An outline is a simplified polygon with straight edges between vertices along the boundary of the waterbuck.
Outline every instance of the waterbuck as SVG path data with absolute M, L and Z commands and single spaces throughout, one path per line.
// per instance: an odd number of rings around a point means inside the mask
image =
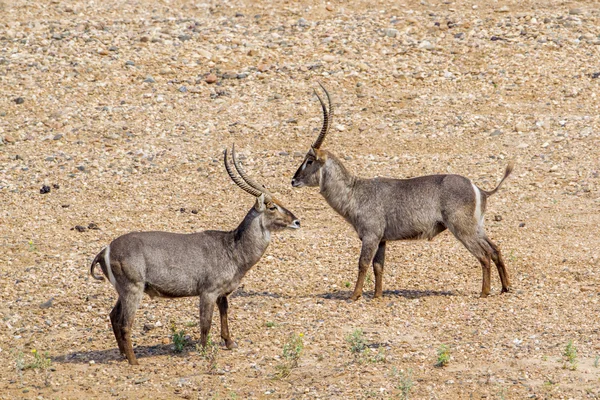
M 510 291 L 510 280 L 500 250 L 486 235 L 483 226 L 483 217 L 488 197 L 495 193 L 512 171 L 514 163 L 510 162 L 498 186 L 491 191 L 482 190 L 468 179 L 459 175 L 434 175 L 405 179 L 376 178 L 365 179 L 354 176 L 347 170 L 339 159 L 331 153 L 320 148 L 330 128 L 333 111 L 330 96 L 326 89 L 321 86 L 327 97 L 329 110 L 320 95 L 315 91 L 323 112 L 323 127 L 291 181 L 293 187 L 319 187 L 321 193 L 331 207 L 354 227 L 362 243 L 357 280 L 351 299 L 356 300 L 361 297 L 364 282 L 368 267 L 372 264 L 375 278 L 375 298 L 382 297 L 382 280 L 387 240 L 431 239 L 447 229 L 480 261 L 483 271 L 482 298 L 490 294 L 490 259 L 494 261 L 499 273 L 503 292 Z
M 132 346 L 131 333 L 135 313 L 144 293 L 154 297 L 176 298 L 180 297 L 199 296 L 199 306 L 201 345 L 206 346 L 215 303 L 218 305 L 221 323 L 221 336 L 227 348 L 231 349 L 236 345 L 230 336 L 227 317 L 228 303 L 227 296 L 237 288 L 242 278 L 260 259 L 270 243 L 271 233 L 300 227 L 300 221 L 288 210 L 264 187 L 247 176 L 239 164 L 232 148 L 232 157 L 235 168 L 240 176 L 235 175 L 228 161 L 227 149 L 224 153 L 224 165 L 231 179 L 243 190 L 256 197 L 256 202 L 236 229 L 227 232 L 211 230 L 189 234 L 182 234 L 163 232 L 132 232 L 119 237 L 98 253 L 91 264 L 90 273 L 95 279 L 103 280 L 103 276 L 97 276 L 94 272 L 95 265 L 99 263 L 103 273 L 115 288 L 118 294 L 118 299 L 110 314 L 110 319 L 120 352 L 125 355 L 130 364 L 138 365 Z

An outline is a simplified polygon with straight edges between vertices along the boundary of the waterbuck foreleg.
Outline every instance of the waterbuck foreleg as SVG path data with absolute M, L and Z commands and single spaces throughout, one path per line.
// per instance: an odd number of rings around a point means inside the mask
M 227 313 L 228 309 L 228 300 L 226 296 L 222 296 L 217 299 L 217 304 L 219 309 L 221 326 L 221 338 L 224 340 L 226 348 L 230 350 L 235 347 L 235 342 L 231 339 L 229 330 L 228 325 L 228 317 Z
M 201 337 L 200 341 L 203 348 L 205 348 L 207 344 L 212 321 L 212 317 L 214 309 L 215 301 L 204 296 L 200 296 L 199 309 L 199 317 L 200 323 Z
M 355 288 L 353 293 L 350 300 L 357 301 L 362 295 L 363 287 L 367 271 L 369 267 L 373 262 L 373 258 L 380 242 L 380 239 L 363 238 L 361 252 L 359 260 L 359 267 L 358 276 Z
M 373 268 L 375 279 L 375 289 L 374 298 L 378 298 L 382 297 L 382 283 L 384 267 L 385 257 L 386 241 L 381 241 L 378 248 L 373 261 Z

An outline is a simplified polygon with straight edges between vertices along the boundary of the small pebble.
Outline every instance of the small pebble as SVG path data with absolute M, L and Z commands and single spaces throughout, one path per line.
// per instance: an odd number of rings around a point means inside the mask
M 40 190 L 40 194 L 45 194 L 50 193 L 51 189 L 50 186 L 46 185 L 43 185 Z
M 211 84 L 217 82 L 217 76 L 215 74 L 211 73 L 205 77 L 205 82 Z

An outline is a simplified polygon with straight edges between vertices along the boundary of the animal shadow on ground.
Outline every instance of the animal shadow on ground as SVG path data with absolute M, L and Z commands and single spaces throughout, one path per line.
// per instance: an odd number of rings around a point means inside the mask
M 233 292 L 228 298 L 245 297 L 265 297 L 279 299 L 283 298 L 284 299 L 289 299 L 292 297 L 286 294 L 274 293 L 264 291 L 262 292 L 249 290 L 249 291 L 243 289 L 245 288 L 241 287 Z
M 383 291 L 384 300 L 387 297 L 403 297 L 409 299 L 414 299 L 433 296 L 455 296 L 455 293 L 448 291 L 420 290 L 387 290 Z M 352 292 L 350 291 L 337 291 L 333 292 L 329 292 L 317 295 L 317 297 L 333 300 L 349 300 Z M 369 292 L 364 292 L 363 296 L 372 300 L 374 292 L 371 291 Z
M 77 364 L 86 364 L 93 360 L 95 363 L 106 364 L 112 361 L 120 361 L 127 362 L 126 358 L 120 354 L 116 347 L 110 349 L 89 351 L 73 352 L 51 357 L 52 362 L 68 364 L 72 363 Z M 186 345 L 182 352 L 178 353 L 174 351 L 172 344 L 162 344 L 151 346 L 136 346 L 134 350 L 137 358 L 154 357 L 164 355 L 169 355 L 177 357 L 184 357 L 189 353 L 195 351 L 195 345 L 200 341 L 189 341 Z

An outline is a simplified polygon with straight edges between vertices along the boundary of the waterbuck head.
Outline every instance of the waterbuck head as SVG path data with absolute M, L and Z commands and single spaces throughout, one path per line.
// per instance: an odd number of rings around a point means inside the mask
M 303 162 L 296 172 L 291 182 L 293 187 L 301 187 L 305 186 L 314 187 L 320 185 L 321 173 L 321 169 L 327 160 L 327 153 L 320 148 L 329 130 L 331 122 L 331 117 L 333 113 L 332 105 L 330 96 L 328 92 L 320 82 L 319 84 L 327 96 L 329 112 L 323 100 L 315 89 L 315 93 L 321 104 L 323 115 L 323 125 L 319 135 L 304 158 Z
M 224 152 L 224 161 L 225 167 L 231 179 L 242 189 L 248 193 L 256 197 L 255 210 L 259 213 L 262 220 L 262 226 L 272 232 L 280 231 L 286 229 L 296 229 L 300 228 L 300 221 L 287 209 L 262 185 L 256 182 L 245 173 L 238 161 L 235 152 L 235 146 L 232 146 L 232 151 L 231 153 L 234 166 L 239 176 L 234 173 L 228 160 L 228 153 L 226 149 Z

